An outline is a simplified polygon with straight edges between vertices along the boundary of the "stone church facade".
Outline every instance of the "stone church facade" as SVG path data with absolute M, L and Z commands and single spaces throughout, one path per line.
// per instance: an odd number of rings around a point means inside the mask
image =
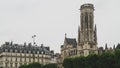
M 94 8 L 93 4 L 92 4 L 86 3 L 88 4 L 83 4 L 80 8 L 80 26 L 78 28 L 78 37 L 77 41 L 75 38 L 67 38 L 65 33 L 65 36 L 64 43 L 61 47 L 61 54 L 62 60 L 65 60 L 63 59 L 68 57 L 83 56 L 87 56 L 91 54 L 98 54 L 97 39 L 97 28 L 95 24 L 94 23 Z

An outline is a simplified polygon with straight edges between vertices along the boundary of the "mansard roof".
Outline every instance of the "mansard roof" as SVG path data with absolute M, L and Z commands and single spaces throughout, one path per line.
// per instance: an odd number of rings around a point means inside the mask
M 66 38 L 66 43 L 72 45 L 74 46 L 72 47 L 77 47 L 77 43 L 75 38 Z
M 5 44 L 1 45 L 0 50 L 0 52 L 11 52 L 15 53 L 13 52 L 20 53 L 30 53 L 28 52 L 32 53 L 36 53 L 37 55 L 38 51 L 40 55 L 43 51 L 43 54 L 51 54 L 51 52 L 49 48 L 50 47 L 38 46 L 34 46 L 30 44 L 26 45 L 27 44 L 21 45 L 23 44 L 14 44 L 7 42 Z

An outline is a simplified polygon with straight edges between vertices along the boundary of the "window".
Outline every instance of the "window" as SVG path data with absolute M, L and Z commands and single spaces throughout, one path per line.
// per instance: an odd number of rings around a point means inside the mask
M 17 50 L 15 50 L 15 53 L 17 53 Z
M 12 68 L 12 65 L 14 64 L 10 63 L 10 67 Z
M 70 51 L 69 53 L 68 53 L 70 57 L 71 55 Z
M 4 60 L 8 61 L 7 58 Z
M 9 67 L 7 65 L 9 64 L 5 63 L 6 68 Z
M 22 62 L 22 58 L 20 58 L 20 62 Z
M 29 58 L 29 62 L 31 62 L 31 58 Z
M 94 54 L 94 51 L 91 51 L 88 53 L 93 54 Z
M 12 56 L 10 61 L 12 62 Z
M 22 53 L 22 50 L 20 50 L 20 53 Z
M 82 51 L 80 51 L 80 55 L 83 56 L 84 54 L 84 52 Z
M 15 63 L 15 67 L 17 67 L 17 63 Z
M 90 48 L 93 48 L 92 44 L 91 46 L 90 44 Z
M 5 52 L 8 52 L 8 49 L 5 49 Z
M 15 61 L 17 62 L 17 57 Z
M 10 51 L 11 52 L 13 52 L 12 48 Z
M 39 51 L 37 51 L 37 54 L 39 54 Z
M 20 67 L 22 64 L 23 63 L 20 63 Z
M 31 53 L 31 51 L 28 52 Z

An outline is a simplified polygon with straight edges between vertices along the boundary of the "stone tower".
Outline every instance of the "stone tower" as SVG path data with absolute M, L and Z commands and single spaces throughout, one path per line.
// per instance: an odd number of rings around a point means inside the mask
M 94 8 L 93 4 L 83 4 L 80 8 L 80 13 L 81 11 L 80 16 L 80 26 L 78 28 L 78 42 L 77 51 L 78 49 L 77 54 L 80 56 L 86 56 L 90 54 L 95 54 L 93 53 L 97 54 L 97 34 L 96 30 L 97 32 L 96 25 L 94 25 Z

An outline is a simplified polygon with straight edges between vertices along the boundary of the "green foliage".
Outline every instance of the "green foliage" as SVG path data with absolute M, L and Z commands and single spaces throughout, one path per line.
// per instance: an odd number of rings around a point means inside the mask
M 41 64 L 37 63 L 32 63 L 28 65 L 27 68 L 41 68 Z
M 110 54 L 110 52 L 101 54 L 102 55 L 95 55 L 97 54 L 90 55 L 86 57 L 80 57 L 70 58 L 66 58 L 63 62 L 63 67 L 66 68 L 120 68 L 120 49 L 116 49 L 118 50 L 115 50 L 115 52 L 111 52 Z
M 116 49 L 120 49 L 120 45 L 119 42 L 116 48 Z
M 113 68 L 120 68 L 120 49 L 117 49 L 115 52 L 115 66 L 114 64 L 115 67 Z
M 57 64 L 51 63 L 52 64 L 47 64 L 42 67 L 43 68 L 57 68 Z
M 27 65 L 25 64 L 26 65 L 22 65 L 18 68 L 57 68 L 57 64 L 50 64 L 42 65 L 38 63 L 32 63 Z
M 86 57 L 86 64 L 87 66 L 85 67 L 90 68 L 99 68 L 97 67 L 98 65 L 98 61 L 95 61 L 99 59 L 98 55 L 94 54 L 92 55 L 90 55 Z
M 26 65 L 26 64 L 19 67 L 20 68 L 42 68 L 42 65 L 38 63 L 32 63 L 28 65 Z
M 114 54 L 110 53 L 104 53 L 101 55 L 100 56 L 98 61 L 100 62 L 99 65 L 100 68 L 114 68 L 114 64 L 115 62 L 114 58 L 115 58 Z
M 68 58 L 64 60 L 63 66 L 66 68 L 73 68 L 73 65 L 72 61 L 73 63 L 72 58 Z
M 28 66 L 26 65 L 22 65 L 18 68 L 26 68 Z

